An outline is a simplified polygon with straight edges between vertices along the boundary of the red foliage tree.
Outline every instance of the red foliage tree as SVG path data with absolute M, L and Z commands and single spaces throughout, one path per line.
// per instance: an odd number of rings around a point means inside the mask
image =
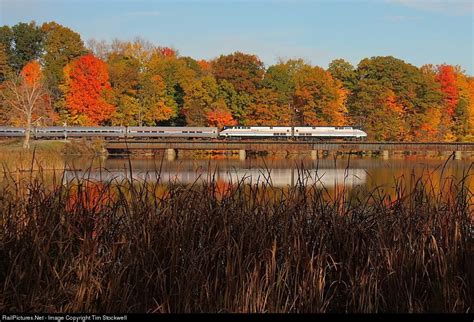
M 78 123 L 86 125 L 96 125 L 109 119 L 115 110 L 114 106 L 107 102 L 107 97 L 111 95 L 112 91 L 109 81 L 109 77 L 106 64 L 103 61 L 91 54 L 87 54 L 72 62 L 65 67 L 66 85 L 66 104 L 73 118 Z
M 449 116 L 453 116 L 455 112 L 455 108 L 459 100 L 459 96 L 457 87 L 456 82 L 456 74 L 453 66 L 449 65 L 439 65 L 438 68 L 438 72 L 436 76 L 436 80 L 441 84 L 441 90 L 443 94 L 445 99 L 447 112 Z
M 158 50 L 161 55 L 168 57 L 175 57 L 176 55 L 176 51 L 171 48 L 167 47 L 158 47 Z

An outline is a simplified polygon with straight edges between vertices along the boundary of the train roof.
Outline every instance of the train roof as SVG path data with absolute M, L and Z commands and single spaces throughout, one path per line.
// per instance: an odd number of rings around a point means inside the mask
M 47 129 L 62 130 L 66 129 L 67 130 L 75 130 L 79 129 L 84 130 L 98 130 L 117 129 L 121 129 L 125 127 L 115 126 L 50 126 L 48 127 L 36 127 L 36 129 Z
M 164 126 L 148 127 L 142 126 L 144 127 L 128 127 L 129 130 L 143 130 L 147 131 L 152 130 L 198 130 L 217 130 L 217 127 L 182 127 Z

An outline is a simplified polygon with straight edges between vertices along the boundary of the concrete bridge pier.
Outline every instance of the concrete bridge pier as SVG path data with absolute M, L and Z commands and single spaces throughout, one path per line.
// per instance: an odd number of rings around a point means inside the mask
M 176 157 L 177 154 L 175 149 L 166 149 L 165 154 L 167 160 L 169 161 L 173 161 L 177 158 Z
M 239 150 L 239 159 L 241 160 L 245 160 L 246 158 L 246 150 Z
M 455 151 L 454 154 L 455 154 L 454 156 L 455 160 L 461 160 L 462 158 L 462 151 Z
M 383 150 L 381 153 L 382 159 L 384 160 L 388 160 L 389 158 L 389 151 L 387 150 Z

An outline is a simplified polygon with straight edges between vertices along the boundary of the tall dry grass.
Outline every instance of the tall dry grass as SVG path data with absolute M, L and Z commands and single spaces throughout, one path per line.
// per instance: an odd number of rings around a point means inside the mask
M 330 194 L 327 190 L 305 184 L 306 170 L 301 169 L 297 186 L 284 189 L 272 188 L 270 180 L 253 185 L 236 182 L 232 185 L 220 186 L 211 173 L 201 182 L 186 186 L 176 182 L 145 182 L 133 180 L 93 182 L 84 178 L 71 181 L 56 177 L 49 183 L 40 175 L 20 180 L 5 173 L 0 184 L 1 267 L 0 272 L 0 311 L 15 312 L 362 312 L 471 312 L 473 304 L 473 194 L 464 183 L 472 171 L 467 169 L 464 177 L 459 179 L 431 176 L 427 178 L 399 178 L 394 183 L 397 193 L 394 200 L 379 188 L 368 194 L 340 191 Z M 433 187 L 440 185 L 444 188 L 441 192 Z

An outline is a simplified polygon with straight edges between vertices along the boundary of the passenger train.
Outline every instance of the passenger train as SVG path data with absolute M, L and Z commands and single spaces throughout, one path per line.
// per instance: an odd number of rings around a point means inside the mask
M 293 127 L 277 126 L 229 126 L 220 131 L 215 127 L 169 127 L 165 126 L 161 127 L 84 127 L 68 126 L 60 127 L 57 126 L 53 127 L 35 127 L 31 129 L 31 134 L 32 138 L 43 139 L 89 137 L 102 137 L 107 139 L 126 138 L 134 139 L 141 138 L 188 138 L 192 139 L 196 138 L 219 139 L 249 139 L 253 138 L 264 139 L 286 139 L 309 140 L 336 139 L 350 140 L 357 139 L 359 140 L 367 138 L 367 134 L 363 131 L 359 129 L 347 126 L 341 127 L 325 127 L 297 126 Z M 21 137 L 25 136 L 26 128 L 6 127 L 0 127 L 0 137 Z

